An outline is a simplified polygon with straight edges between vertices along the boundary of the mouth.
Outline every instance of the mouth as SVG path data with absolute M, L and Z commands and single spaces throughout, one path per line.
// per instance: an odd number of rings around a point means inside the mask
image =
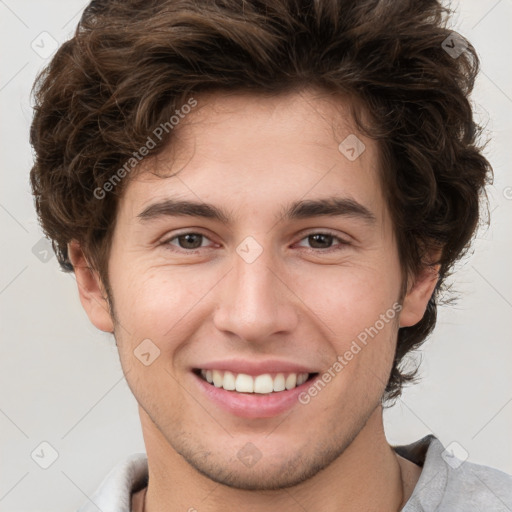
M 291 372 L 265 373 L 257 375 L 250 375 L 243 373 L 238 373 L 214 369 L 204 369 L 196 368 L 193 371 L 199 378 L 213 387 L 220 388 L 226 391 L 243 394 L 274 395 L 293 390 L 312 380 L 319 375 L 317 372 L 311 373 L 297 373 Z

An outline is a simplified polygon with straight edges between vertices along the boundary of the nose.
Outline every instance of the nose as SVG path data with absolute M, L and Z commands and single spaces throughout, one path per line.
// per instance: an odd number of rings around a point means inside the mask
M 235 253 L 233 259 L 233 268 L 227 275 L 218 291 L 218 305 L 214 314 L 214 324 L 216 328 L 225 333 L 230 333 L 250 343 L 263 343 L 276 334 L 284 334 L 292 332 L 298 323 L 298 315 L 295 297 L 281 265 L 277 265 L 270 255 L 270 250 L 266 249 L 255 261 L 249 263 Z

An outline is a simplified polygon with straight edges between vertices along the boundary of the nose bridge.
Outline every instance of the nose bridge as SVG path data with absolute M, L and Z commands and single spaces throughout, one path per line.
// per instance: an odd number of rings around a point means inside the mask
M 215 322 L 218 329 L 224 331 L 229 331 L 248 341 L 254 341 L 263 340 L 274 333 L 292 330 L 296 323 L 296 316 L 289 292 L 286 294 L 286 287 L 277 276 L 279 272 L 276 266 L 270 250 L 261 248 L 257 257 L 247 257 L 255 248 L 250 246 L 250 241 L 248 247 L 241 243 L 233 259 L 233 268 L 224 284 L 224 292 L 215 314 Z

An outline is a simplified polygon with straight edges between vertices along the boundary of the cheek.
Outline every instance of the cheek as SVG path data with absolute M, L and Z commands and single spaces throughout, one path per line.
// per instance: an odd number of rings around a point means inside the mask
M 374 266 L 361 264 L 335 268 L 326 272 L 324 268 L 312 273 L 307 279 L 298 277 L 294 280 L 294 290 L 304 303 L 320 317 L 335 333 L 353 336 L 357 334 L 357 329 L 363 329 L 372 325 L 390 308 L 394 305 L 399 296 L 400 281 L 397 275 L 388 268 L 384 269 Z
M 179 318 L 185 315 L 196 295 L 201 293 L 197 283 L 191 284 L 187 274 L 179 271 L 158 271 L 142 272 L 138 271 L 131 279 L 118 279 L 112 282 L 112 287 L 115 293 L 115 302 L 118 321 L 130 327 L 129 331 L 133 334 L 145 334 L 144 331 L 155 332 L 169 328 Z M 130 271 L 126 269 L 124 275 L 130 277 Z M 135 264 L 132 268 L 137 268 Z
M 321 328 L 328 342 L 321 348 L 326 352 L 325 359 L 331 361 L 331 366 L 337 360 L 343 368 L 338 367 L 347 377 L 346 385 L 369 377 L 373 379 L 376 375 L 385 383 L 395 350 L 398 316 L 402 306 L 397 302 L 400 284 L 397 276 L 389 272 L 383 272 L 381 268 L 360 266 L 351 268 L 339 269 L 331 275 L 318 276 L 303 282 L 304 301 L 315 314 L 312 318 L 317 318 L 316 325 Z
M 120 356 L 125 369 L 139 370 L 139 362 L 132 356 L 143 349 L 141 343 L 145 342 L 151 351 L 152 345 L 144 340 L 149 340 L 158 348 L 153 350 L 160 353 L 158 362 L 165 361 L 167 369 L 172 372 L 174 365 L 179 363 L 178 357 L 180 349 L 188 344 L 194 333 L 208 316 L 211 301 L 205 299 L 218 281 L 217 272 L 204 273 L 198 278 L 197 269 L 192 268 L 154 269 L 147 272 L 137 272 L 131 280 L 121 279 L 122 275 L 129 275 L 128 269 L 119 269 L 118 274 L 113 276 L 112 285 L 117 325 L 116 331 Z

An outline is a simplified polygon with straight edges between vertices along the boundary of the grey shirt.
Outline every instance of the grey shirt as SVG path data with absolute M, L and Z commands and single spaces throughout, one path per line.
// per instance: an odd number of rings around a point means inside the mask
M 495 469 L 453 457 L 452 450 L 446 450 L 438 439 L 431 434 L 409 445 L 393 446 L 394 450 L 401 456 L 422 467 L 422 472 L 411 496 L 400 512 L 512 512 L 512 476 Z M 99 509 L 103 512 L 131 512 L 132 495 L 146 486 L 148 481 L 147 459 L 145 454 L 134 454 L 118 465 L 107 475 L 96 492 L 78 512 L 95 512 Z

